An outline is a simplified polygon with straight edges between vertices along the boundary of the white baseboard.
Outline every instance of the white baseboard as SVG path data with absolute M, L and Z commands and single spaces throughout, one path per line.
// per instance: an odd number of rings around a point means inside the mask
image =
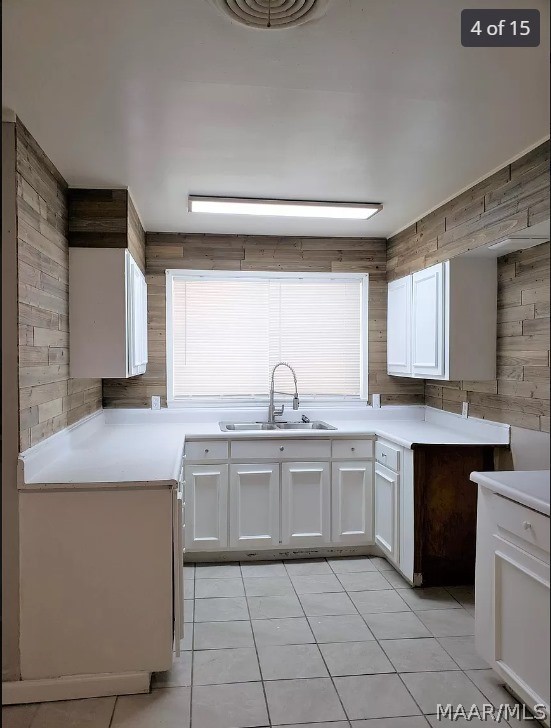
M 6 705 L 65 700 L 128 694 L 145 693 L 149 692 L 151 673 L 147 672 L 131 672 L 65 676 L 54 678 L 2 682 L 2 705 Z

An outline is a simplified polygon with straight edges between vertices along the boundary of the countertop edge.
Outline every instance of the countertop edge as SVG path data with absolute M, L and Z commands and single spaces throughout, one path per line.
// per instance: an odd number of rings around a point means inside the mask
M 483 472 L 474 471 L 470 476 L 471 480 L 480 486 L 540 513 L 548 517 L 551 515 L 551 508 L 549 503 L 526 492 L 517 487 L 499 481 L 499 472 L 517 472 L 520 480 L 524 471 L 497 471 L 493 477 Z M 544 473 L 548 471 L 540 471 Z

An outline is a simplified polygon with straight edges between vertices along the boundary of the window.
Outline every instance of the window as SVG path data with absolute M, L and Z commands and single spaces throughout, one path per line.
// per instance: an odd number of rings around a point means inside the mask
M 295 274 L 202 272 L 167 270 L 167 369 L 168 401 L 172 404 L 229 398 L 246 401 L 268 399 L 270 371 L 278 361 L 287 361 L 296 370 L 301 399 L 367 399 L 367 276 L 362 274 Z M 277 375 L 276 388 L 292 391 L 290 373 L 282 368 Z

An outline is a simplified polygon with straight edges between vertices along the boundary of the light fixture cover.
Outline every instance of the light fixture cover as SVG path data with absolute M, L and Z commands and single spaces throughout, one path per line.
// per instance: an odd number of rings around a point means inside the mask
M 251 28 L 262 29 L 283 29 L 293 27 L 316 20 L 324 16 L 332 0 L 208 0 L 212 4 L 228 16 L 232 21 Z
M 190 195 L 188 199 L 188 208 L 190 212 L 197 213 L 232 214 L 287 217 L 320 218 L 366 220 L 384 208 L 381 203 L 358 203 L 280 200 L 245 198 L 215 197 Z

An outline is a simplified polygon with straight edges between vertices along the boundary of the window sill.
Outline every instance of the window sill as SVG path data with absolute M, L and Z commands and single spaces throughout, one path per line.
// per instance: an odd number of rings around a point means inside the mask
M 175 399 L 167 401 L 167 408 L 172 409 L 208 409 L 263 410 L 267 409 L 269 405 L 269 400 L 240 400 L 228 398 L 221 398 L 217 400 L 196 398 L 198 399 Z M 300 398 L 300 409 L 307 409 L 311 410 L 320 409 L 364 408 L 369 406 L 367 400 L 341 398 L 337 399 L 314 399 Z M 285 405 L 285 412 L 292 412 L 292 400 L 282 401 L 279 397 L 276 401 L 277 406 Z

